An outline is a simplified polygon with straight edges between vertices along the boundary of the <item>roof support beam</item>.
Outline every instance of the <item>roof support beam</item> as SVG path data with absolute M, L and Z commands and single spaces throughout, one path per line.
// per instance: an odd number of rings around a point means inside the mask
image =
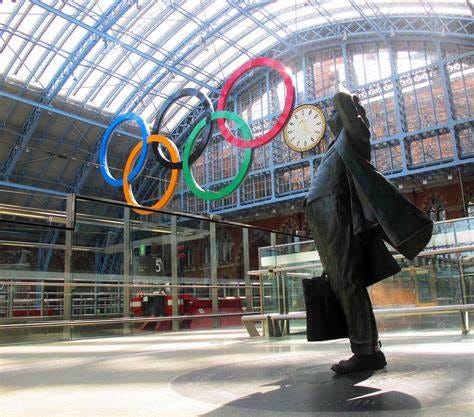
M 158 78 L 153 82 L 153 77 L 156 75 L 159 65 L 152 69 L 140 84 L 124 101 L 122 105 L 117 112 L 118 113 L 125 111 L 133 111 L 138 105 L 161 80 L 165 78 L 166 74 L 158 74 Z M 169 52 L 166 57 L 167 60 L 172 59 L 172 64 L 174 68 L 185 59 L 189 52 L 198 48 L 197 44 L 191 47 L 187 53 L 175 57 L 185 47 L 191 43 L 194 38 L 196 38 L 201 31 L 200 28 L 193 32 Z M 220 16 L 217 15 L 208 21 L 208 25 L 212 25 Z M 214 29 L 211 33 L 207 34 L 205 40 L 215 33 Z M 220 25 L 219 29 L 224 26 L 231 23 L 227 20 L 224 25 Z
M 156 80 L 152 80 L 156 72 L 156 68 L 154 68 L 143 81 L 141 85 L 124 101 L 124 105 L 119 110 L 134 111 L 138 105 L 142 102 L 147 95 L 166 78 L 166 74 L 158 74 Z M 199 28 L 187 37 L 178 45 L 167 54 L 167 59 L 173 59 L 173 66 L 182 65 L 185 60 L 200 47 L 198 43 L 191 44 L 193 39 L 197 37 L 201 33 L 201 29 Z M 213 29 L 207 30 L 202 41 L 205 42 L 218 34 L 231 24 L 237 24 L 243 17 L 238 15 L 236 16 L 231 16 L 226 20 L 215 27 L 212 26 L 221 16 L 216 15 L 207 21 L 207 25 Z M 262 7 L 272 2 L 270 0 L 266 0 L 262 2 L 250 5 L 245 9 L 248 11 L 258 7 Z M 192 44 L 188 50 L 181 52 L 186 46 Z M 235 41 L 238 43 L 239 38 Z M 239 49 L 238 45 L 234 46 Z
M 20 96 L 1 90 L 0 91 L 0 97 L 4 97 L 25 104 L 44 110 L 70 118 L 90 125 L 99 127 L 107 130 L 108 124 L 101 123 L 95 120 L 91 119 L 69 112 L 60 109 L 53 106 L 49 105 Z M 116 131 L 124 135 L 138 139 L 142 139 L 138 135 L 134 135 L 119 128 Z
M 63 63 L 46 87 L 44 92 L 40 99 L 41 104 L 49 105 L 58 94 L 64 85 L 72 75 L 74 71 L 95 45 L 100 38 L 93 35 L 93 32 L 89 32 L 83 39 L 72 53 L 70 58 Z M 8 180 L 12 173 L 18 160 L 31 138 L 39 123 L 41 115 L 42 108 L 36 107 L 30 114 L 23 128 L 23 134 L 17 138 L 16 142 L 12 147 L 8 156 L 3 166 L 1 174 L 3 180 Z M 102 16 L 94 29 L 97 32 L 107 31 L 130 7 L 129 3 L 117 0 Z M 32 1 L 36 4 L 36 0 Z M 48 8 L 55 10 L 49 6 Z
M 64 197 L 68 196 L 67 195 L 67 193 L 61 192 L 54 190 L 50 189 L 46 189 L 29 185 L 13 183 L 14 182 L 4 181 L 0 181 L 0 186 L 5 187 L 35 192 L 42 193 L 50 195 L 54 195 Z
M 85 29 L 101 38 L 114 43 L 126 50 L 159 65 L 176 74 L 211 91 L 217 91 L 215 88 L 195 78 L 190 76 L 182 71 L 175 68 L 165 62 L 158 59 L 128 44 L 113 36 L 74 18 L 38 0 L 30 0 L 37 5 L 59 16 L 72 23 Z
M 95 70 L 95 66 L 84 66 L 78 73 L 76 77 L 76 81 L 72 83 L 66 93 L 66 96 L 76 93 L 79 89 L 85 85 L 92 72 Z M 109 55 L 115 46 L 114 44 L 105 41 L 103 47 L 98 51 L 96 51 L 94 57 L 92 57 L 92 61 L 96 63 L 97 67 L 101 65 L 107 55 Z M 139 13 L 129 22 L 126 27 L 130 27 L 131 24 L 139 24 L 140 18 L 149 12 L 149 7 L 145 6 L 143 10 L 141 9 Z M 93 84 L 98 86 L 107 77 L 112 77 L 117 72 L 115 68 L 111 71 L 104 71 L 100 79 Z M 156 24 L 158 25 L 162 23 L 162 19 L 156 19 Z M 124 59 L 124 55 L 118 57 L 115 62 Z M 92 91 L 83 101 L 89 101 L 88 98 L 92 95 Z M 140 44 L 141 40 L 131 38 L 135 40 L 135 44 Z M 125 26 L 122 31 L 126 31 Z M 153 7 L 150 2 L 150 7 Z

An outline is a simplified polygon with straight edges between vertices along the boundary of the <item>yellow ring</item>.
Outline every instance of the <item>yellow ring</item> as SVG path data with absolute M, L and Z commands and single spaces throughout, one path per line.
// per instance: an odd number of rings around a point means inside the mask
M 136 200 L 128 180 L 128 177 L 136 159 L 137 155 L 142 150 L 142 142 L 138 142 L 136 146 L 132 150 L 126 162 L 123 174 L 123 190 L 125 198 L 128 204 L 139 207 L 143 207 Z M 156 210 L 160 209 L 167 205 L 171 199 L 178 184 L 179 178 L 179 169 L 172 169 L 171 172 L 170 182 L 166 190 L 161 199 L 149 208 Z M 162 144 L 168 151 L 171 157 L 171 162 L 180 162 L 180 156 L 177 147 L 171 140 L 164 136 L 160 135 L 150 135 L 147 139 L 147 144 L 154 143 Z M 154 213 L 150 211 L 132 208 L 137 214 L 148 215 Z

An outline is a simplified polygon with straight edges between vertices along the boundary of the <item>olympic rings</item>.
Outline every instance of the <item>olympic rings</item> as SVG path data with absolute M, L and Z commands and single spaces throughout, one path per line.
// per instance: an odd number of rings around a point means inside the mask
M 197 196 L 206 200 L 215 200 L 223 198 L 236 190 L 244 180 L 252 163 L 253 149 L 261 146 L 272 140 L 282 129 L 289 119 L 295 97 L 295 93 L 291 78 L 286 68 L 279 62 L 269 58 L 260 57 L 247 62 L 235 71 L 225 83 L 219 97 L 216 113 L 211 101 L 204 93 L 192 88 L 186 88 L 170 96 L 161 108 L 155 120 L 153 133 L 150 137 L 149 128 L 139 116 L 133 113 L 126 113 L 115 118 L 103 134 L 99 155 L 99 163 L 101 172 L 107 183 L 115 187 L 122 186 L 125 198 L 128 204 L 139 208 L 132 208 L 136 213 L 144 215 L 152 214 L 153 210 L 163 209 L 170 201 L 177 187 L 179 179 L 179 170 L 183 170 L 185 181 L 191 192 Z M 274 126 L 267 132 L 254 139 L 250 128 L 244 120 L 236 114 L 225 110 L 226 102 L 231 90 L 241 75 L 256 67 L 268 67 L 279 72 L 285 84 L 286 96 L 283 109 Z M 212 135 L 212 123 L 216 119 L 221 135 L 231 144 L 244 149 L 244 154 L 241 167 L 232 181 L 221 189 L 216 191 L 203 189 L 195 180 L 190 167 L 202 154 Z M 186 142 L 181 159 L 176 145 L 168 138 L 158 134 L 165 114 L 174 101 L 185 96 L 197 97 L 205 108 L 205 117 L 192 125 L 192 130 Z M 142 171 L 146 163 L 148 152 L 148 144 L 150 144 L 159 163 L 166 168 L 171 169 L 170 181 L 163 195 L 156 203 L 149 207 L 142 207 L 136 200 L 133 194 L 131 184 Z M 117 179 L 112 176 L 108 166 L 107 153 L 112 133 L 117 126 L 126 120 L 134 120 L 140 128 L 141 140 L 132 150 L 126 162 L 122 179 Z M 225 120 L 233 121 L 240 131 L 242 138 L 234 136 L 226 125 Z M 170 155 L 171 162 L 164 155 L 160 146 L 164 146 Z M 204 128 L 203 139 L 195 146 L 198 136 Z
M 212 125 L 210 121 L 210 115 L 214 110 L 213 104 L 207 95 L 194 88 L 186 88 L 170 96 L 162 106 L 156 117 L 152 133 L 159 134 L 160 126 L 163 120 L 165 114 L 171 105 L 180 98 L 187 96 L 196 97 L 200 100 L 200 104 L 204 105 L 206 109 L 206 115 L 209 119 L 205 127 L 205 131 L 203 134 L 204 139 L 197 145 L 195 150 L 191 155 L 189 160 L 191 164 L 195 162 L 203 152 L 207 145 L 212 135 Z M 182 161 L 175 163 L 168 161 L 162 152 L 158 144 L 154 143 L 152 146 L 155 156 L 160 164 L 167 168 L 171 169 L 175 168 L 182 169 L 183 165 Z M 192 126 L 193 129 L 197 125 L 197 120 Z
M 130 184 L 128 180 L 129 173 L 133 164 L 135 163 L 137 153 L 141 151 L 142 147 L 142 142 L 139 142 L 132 150 L 127 160 L 123 174 L 123 190 L 125 198 L 128 204 L 136 206 L 140 206 L 140 205 L 135 198 Z M 158 210 L 166 206 L 172 197 L 179 181 L 179 169 L 172 169 L 171 173 L 170 182 L 166 190 L 161 199 L 149 208 Z M 180 160 L 179 152 L 175 144 L 171 140 L 164 136 L 158 135 L 150 135 L 147 140 L 147 144 L 155 143 L 164 145 L 170 154 L 172 162 L 175 163 Z M 152 213 L 147 210 L 143 210 L 134 208 L 135 213 L 147 215 Z
M 279 117 L 272 128 L 264 134 L 250 141 L 246 141 L 233 135 L 225 124 L 224 120 L 217 120 L 220 132 L 225 139 L 232 144 L 238 147 L 245 148 L 254 148 L 262 146 L 272 140 L 283 128 L 290 117 L 295 97 L 295 92 L 291 77 L 286 68 L 279 62 L 269 58 L 259 57 L 246 62 L 229 77 L 222 88 L 217 107 L 217 111 L 225 110 L 226 102 L 229 95 L 230 91 L 236 82 L 238 78 L 246 72 L 256 67 L 266 66 L 279 72 L 284 81 L 286 89 L 286 95 L 284 107 Z
M 215 200 L 223 198 L 237 189 L 245 178 L 252 163 L 253 150 L 250 148 L 245 149 L 242 166 L 237 174 L 231 182 L 221 189 L 217 191 L 205 191 L 195 180 L 190 168 L 190 155 L 194 144 L 199 133 L 206 124 L 206 119 L 201 119 L 196 125 L 186 142 L 183 154 L 183 168 L 184 178 L 189 188 L 196 196 L 206 200 Z M 226 111 L 218 111 L 211 114 L 211 121 L 225 119 L 234 121 L 242 132 L 244 138 L 249 141 L 252 137 L 252 133 L 247 123 L 240 117 L 234 113 Z
M 147 156 L 147 138 L 149 135 L 149 129 L 141 117 L 133 113 L 127 113 L 117 116 L 112 122 L 104 133 L 102 139 L 99 157 L 99 163 L 101 172 L 106 182 L 115 187 L 122 186 L 124 182 L 120 179 L 115 179 L 111 174 L 108 166 L 107 153 L 112 132 L 121 123 L 128 120 L 133 120 L 139 125 L 143 145 L 141 153 L 137 163 L 127 178 L 131 183 L 141 172 L 145 165 Z

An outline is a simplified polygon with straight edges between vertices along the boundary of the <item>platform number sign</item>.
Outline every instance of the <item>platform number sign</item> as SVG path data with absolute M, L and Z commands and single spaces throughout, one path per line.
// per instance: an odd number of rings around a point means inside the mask
M 155 272 L 158 273 L 164 273 L 164 264 L 162 258 L 158 257 L 155 260 Z

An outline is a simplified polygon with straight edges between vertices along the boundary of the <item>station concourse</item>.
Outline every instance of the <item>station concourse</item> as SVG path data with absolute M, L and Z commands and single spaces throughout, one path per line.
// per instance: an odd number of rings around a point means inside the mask
M 474 342 L 471 329 L 474 307 L 474 17 L 470 0 L 22 0 L 0 2 L 0 417 L 82 417 L 177 416 L 192 417 L 283 416 L 450 417 L 474 415 Z M 327 296 L 346 275 L 332 266 L 341 261 L 349 242 L 360 245 L 360 258 L 393 274 L 376 283 L 367 281 L 374 271 L 364 270 L 363 296 L 372 303 L 379 341 L 355 341 L 355 333 L 313 341 L 309 303 L 320 311 L 315 327 L 336 328 L 334 310 L 342 295 Z M 334 365 L 353 354 L 371 369 L 360 372 Z M 334 230 L 343 225 L 350 238 L 325 253 L 324 244 L 336 241 Z M 329 279 L 331 284 L 308 299 L 307 285 Z M 382 186 L 371 189 L 353 159 Z M 395 211 L 389 194 L 404 202 L 388 223 L 384 214 Z M 307 207 L 315 201 L 325 209 L 309 220 Z M 422 234 L 404 233 L 416 216 Z M 368 359 L 382 348 L 387 365 Z M 331 157 L 344 164 L 338 172 L 329 169 Z M 345 308 L 342 323 L 356 323 Z M 408 249 L 407 240 L 415 241 L 416 251 Z

